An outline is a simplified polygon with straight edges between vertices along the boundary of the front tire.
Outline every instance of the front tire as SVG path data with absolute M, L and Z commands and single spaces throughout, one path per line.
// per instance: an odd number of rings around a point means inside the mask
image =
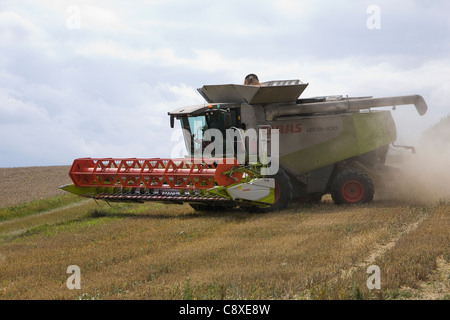
M 292 199 L 293 189 L 290 178 L 284 170 L 280 168 L 277 174 L 271 177 L 275 179 L 275 196 L 274 203 L 270 207 L 259 209 L 263 212 L 267 212 L 278 211 L 286 209 L 289 205 Z
M 363 171 L 352 169 L 346 169 L 337 175 L 333 182 L 331 189 L 331 194 L 333 201 L 337 204 L 365 204 L 371 202 L 373 199 L 375 190 L 374 185 L 370 177 Z

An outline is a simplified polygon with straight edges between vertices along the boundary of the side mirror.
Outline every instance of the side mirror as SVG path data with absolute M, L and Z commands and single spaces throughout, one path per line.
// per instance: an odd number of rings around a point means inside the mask
M 170 124 L 171 128 L 174 128 L 174 123 L 175 119 L 174 115 L 170 115 Z

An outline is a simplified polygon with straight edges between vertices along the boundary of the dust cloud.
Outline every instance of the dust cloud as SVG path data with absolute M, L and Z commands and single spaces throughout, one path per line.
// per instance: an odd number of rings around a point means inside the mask
M 416 146 L 416 154 L 406 150 L 391 150 L 388 156 L 387 165 L 394 167 L 398 169 L 398 173 L 392 175 L 383 183 L 379 197 L 383 199 L 388 199 L 405 200 L 409 202 L 417 202 L 429 204 L 434 204 L 442 202 L 450 202 L 450 116 L 449 116 L 423 133 L 419 141 Z

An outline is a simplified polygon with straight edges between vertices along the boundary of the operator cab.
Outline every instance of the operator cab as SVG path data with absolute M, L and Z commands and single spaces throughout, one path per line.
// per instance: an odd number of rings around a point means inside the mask
M 171 127 L 174 127 L 175 118 L 180 121 L 181 127 L 184 131 L 184 137 L 187 150 L 190 156 L 204 153 L 206 147 L 215 141 L 215 137 L 208 136 L 207 131 L 213 129 L 219 131 L 209 131 L 209 135 L 213 134 L 216 136 L 220 133 L 223 147 L 221 157 L 226 154 L 227 130 L 233 128 L 237 129 L 242 127 L 240 115 L 240 105 L 220 104 L 211 104 L 207 105 L 199 105 L 186 108 L 182 108 L 169 113 L 171 117 Z M 221 142 L 216 142 L 216 144 Z
M 299 80 L 265 81 L 260 86 L 231 84 L 219 85 L 206 85 L 197 90 L 207 102 L 205 104 L 183 107 L 169 113 L 172 129 L 175 125 L 175 119 L 180 120 L 182 129 L 184 129 L 184 137 L 187 150 L 190 156 L 204 154 L 204 149 L 214 141 L 204 136 L 208 130 L 214 129 L 220 132 L 222 137 L 223 156 L 235 157 L 237 150 L 249 150 L 248 141 L 242 131 L 252 128 L 258 129 L 257 118 L 263 115 L 262 109 L 255 109 L 256 105 L 260 107 L 270 104 L 295 103 L 298 98 L 308 86 Z M 233 146 L 233 150 L 227 150 L 227 144 Z M 234 131 L 234 136 L 230 136 L 230 131 Z M 216 141 L 216 148 L 220 144 Z

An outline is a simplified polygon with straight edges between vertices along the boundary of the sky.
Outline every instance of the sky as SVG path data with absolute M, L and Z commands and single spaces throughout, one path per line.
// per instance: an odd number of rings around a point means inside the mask
M 68 165 L 76 158 L 87 157 L 148 158 L 173 156 L 180 144 L 179 130 L 171 129 L 167 112 L 185 106 L 205 102 L 196 90 L 206 84 L 242 83 L 247 74 L 256 73 L 261 81 L 295 79 L 310 84 L 301 97 L 332 95 L 385 97 L 415 94 L 423 95 L 429 107 L 428 113 L 421 118 L 412 106 L 402 106 L 392 113 L 397 124 L 399 144 L 414 144 L 422 132 L 450 113 L 450 2 L 446 0 L 379 0 L 332 0 L 222 1 L 140 0 L 130 1 L 108 0 L 0 0 L 0 167 Z

